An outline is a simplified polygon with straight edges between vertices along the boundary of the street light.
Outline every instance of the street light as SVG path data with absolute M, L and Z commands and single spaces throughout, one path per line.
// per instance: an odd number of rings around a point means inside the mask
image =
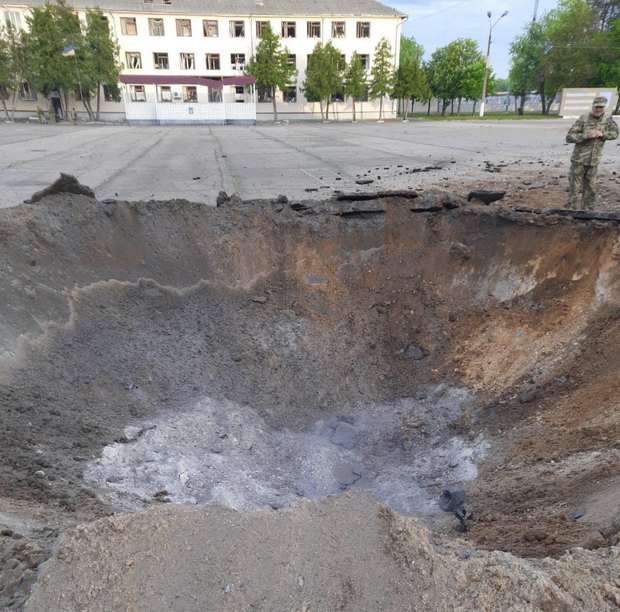
M 492 32 L 495 27 L 502 19 L 508 15 L 507 9 L 493 24 L 492 19 L 492 12 L 488 10 L 487 15 L 489 19 L 489 33 L 484 76 L 482 99 L 480 106 L 480 118 L 484 118 L 487 93 L 490 62 L 490 54 L 492 39 Z

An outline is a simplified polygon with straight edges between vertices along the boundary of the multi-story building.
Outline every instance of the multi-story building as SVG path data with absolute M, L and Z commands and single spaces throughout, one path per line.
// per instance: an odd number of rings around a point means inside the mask
M 267 22 L 281 38 L 297 71 L 297 78 L 285 91 L 276 93 L 279 111 L 284 118 L 295 119 L 320 117 L 319 104 L 305 100 L 303 85 L 308 59 L 317 43 L 332 42 L 349 62 L 354 53 L 360 55 L 369 73 L 376 45 L 385 37 L 391 45 L 396 64 L 398 56 L 402 22 L 406 17 L 397 11 L 373 0 L 73 0 L 69 2 L 81 16 L 87 7 L 98 6 L 107 18 L 112 35 L 120 46 L 122 100 L 114 102 L 106 91 L 101 110 L 101 119 L 144 121 L 203 121 L 228 119 L 249 120 L 267 120 L 272 118 L 272 103 L 269 92 L 254 89 L 253 78 L 245 77 L 244 68 L 261 41 L 261 33 Z M 27 27 L 27 14 L 31 8 L 42 4 L 41 0 L 0 0 L 3 19 L 17 27 Z M 47 101 L 37 96 L 27 82 L 23 84 L 17 112 L 33 114 L 37 107 L 46 108 Z M 351 119 L 351 103 L 337 97 L 331 107 L 330 119 Z M 377 118 L 379 105 L 377 100 L 358 103 L 357 108 L 360 118 Z M 388 102 L 386 116 L 394 116 L 396 110 L 393 103 Z

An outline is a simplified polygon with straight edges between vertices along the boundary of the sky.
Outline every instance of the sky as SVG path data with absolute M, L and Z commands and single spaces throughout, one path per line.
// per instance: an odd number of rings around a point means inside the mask
M 509 47 L 514 38 L 520 34 L 533 16 L 535 0 L 399 0 L 384 0 L 384 3 L 395 8 L 410 16 L 405 24 L 403 33 L 407 36 L 413 35 L 424 47 L 428 58 L 436 48 L 444 46 L 458 38 L 473 38 L 478 42 L 482 51 L 486 53 L 489 23 L 486 13 L 490 10 L 493 14 L 493 21 L 507 9 L 510 13 L 498 23 L 494 30 L 491 54 L 491 63 L 497 77 L 507 78 L 510 67 L 510 58 Z M 539 16 L 557 6 L 558 0 L 539 0 Z

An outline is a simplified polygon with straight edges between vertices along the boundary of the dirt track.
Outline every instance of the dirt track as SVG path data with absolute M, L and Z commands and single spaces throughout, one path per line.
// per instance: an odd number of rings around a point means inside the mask
M 111 479 L 96 489 L 83 475 L 107 446 L 126 444 L 125 427 L 143 428 L 156 419 L 183 414 L 205 398 L 252 409 L 269 437 L 281 431 L 305 436 L 321 420 L 342 419 L 347 426 L 363 421 L 369 404 L 390 406 L 406 397 L 429 404 L 447 424 L 439 433 L 415 412 L 402 415 L 374 449 L 411 463 L 416 451 L 457 440 L 466 448 L 482 438 L 488 447 L 475 479 L 442 469 L 422 473 L 429 497 L 438 496 L 444 483 L 465 485 L 475 512 L 468 545 L 534 557 L 561 553 L 576 546 L 602 549 L 596 556 L 578 552 L 579 562 L 612 569 L 620 525 L 617 494 L 620 475 L 618 391 L 620 289 L 617 265 L 620 254 L 618 224 L 515 211 L 506 205 L 487 208 L 450 195 L 407 195 L 354 202 L 226 202 L 217 210 L 184 201 L 104 204 L 82 196 L 52 196 L 35 205 L 0 211 L 0 288 L 6 297 L 0 319 L 0 389 L 5 427 L 0 436 L 0 516 L 4 567 L 0 604 L 19 606 L 57 534 L 71 526 L 114 512 L 123 504 L 108 494 L 119 484 Z M 453 419 L 432 389 L 461 389 L 473 398 Z M 452 535 L 453 521 L 435 514 L 430 521 L 437 534 Z M 158 489 L 141 492 L 141 505 L 159 504 L 166 495 Z M 373 609 L 368 600 L 350 597 L 341 609 Z M 331 599 L 307 609 L 333 609 L 339 600 Z M 420 587 L 414 580 L 403 588 L 412 597 Z M 226 444 L 209 453 L 229 459 Z M 404 600 L 385 599 L 393 610 Z M 611 601 L 620 585 L 609 583 Z M 368 504 L 365 521 L 377 512 Z M 583 593 L 602 588 L 590 582 Z M 379 483 L 382 474 L 366 476 Z M 568 564 L 569 576 L 579 571 Z

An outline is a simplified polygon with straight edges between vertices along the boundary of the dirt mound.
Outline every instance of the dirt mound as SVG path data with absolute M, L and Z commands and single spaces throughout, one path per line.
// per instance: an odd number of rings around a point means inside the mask
M 415 520 L 402 518 L 368 497 L 347 495 L 317 503 L 307 502 L 280 512 L 263 511 L 241 514 L 222 508 L 165 507 L 136 515 L 121 515 L 74 530 L 64 536 L 55 557 L 44 565 L 42 577 L 26 607 L 27 612 L 93 612 L 126 609 L 150 611 L 169 610 L 199 611 L 214 610 L 354 610 L 358 611 L 395 610 L 580 610 L 596 611 L 615 610 L 620 604 L 620 548 L 597 553 L 577 550 L 557 560 L 525 561 L 504 553 L 485 553 L 439 538 L 435 538 Z
M 531 556 L 558 555 L 574 547 L 602 548 L 617 544 L 620 528 L 616 490 L 620 477 L 620 412 L 617 405 L 620 358 L 620 236 L 615 218 L 579 219 L 559 214 L 471 204 L 450 194 L 404 192 L 345 197 L 320 203 L 226 199 L 217 210 L 189 202 L 100 202 L 82 195 L 56 194 L 33 206 L 0 210 L 0 401 L 4 428 L 0 432 L 0 527 L 9 526 L 7 504 L 41 508 L 37 525 L 53 518 L 62 528 L 124 509 L 139 509 L 166 501 L 214 502 L 238 509 L 283 508 L 303 497 L 321 497 L 349 489 L 369 491 L 393 509 L 424 517 L 437 533 L 451 533 L 455 522 L 441 515 L 435 502 L 444 486 L 465 487 L 475 517 L 468 537 L 473 546 Z M 50 540 L 26 529 L 18 532 L 48 555 Z M 0 594 L 0 606 L 21 601 L 8 586 Z M 7 564 L 23 563 L 8 542 Z

